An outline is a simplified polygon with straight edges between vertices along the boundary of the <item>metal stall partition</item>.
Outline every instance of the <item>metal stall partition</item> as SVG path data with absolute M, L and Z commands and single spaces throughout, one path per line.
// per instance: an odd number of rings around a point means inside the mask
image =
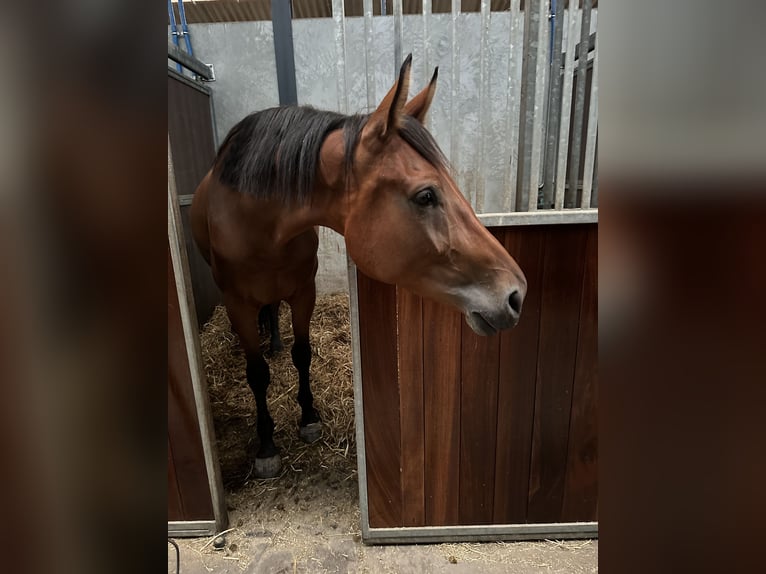
M 198 536 L 214 534 L 226 528 L 227 517 L 205 377 L 202 362 L 189 265 L 184 238 L 183 226 L 176 188 L 176 177 L 170 143 L 168 138 L 168 536 Z
M 594 165 L 597 135 L 597 46 L 591 23 L 592 3 L 528 1 L 511 0 L 509 9 L 498 14 L 487 0 L 479 3 L 477 14 L 462 14 L 461 3 L 453 1 L 450 14 L 432 14 L 432 2 L 423 1 L 421 14 L 402 16 L 401 1 L 392 2 L 395 70 L 408 34 L 420 24 L 425 78 L 433 65 L 447 66 L 447 85 L 431 106 L 449 121 L 431 115 L 429 126 L 449 157 L 457 182 L 483 222 L 524 269 L 530 286 L 519 326 L 494 337 L 477 337 L 456 311 L 363 276 L 349 259 L 352 343 L 362 539 L 368 544 L 596 537 L 598 532 L 597 355 L 597 172 Z M 347 24 L 342 1 L 333 2 L 337 60 L 338 108 L 349 111 L 348 74 L 359 74 L 347 66 Z M 371 0 L 363 1 L 367 106 L 375 106 L 375 73 L 370 69 L 380 31 Z M 461 75 L 473 74 L 479 85 L 474 117 L 468 119 Z M 453 44 L 448 55 L 432 42 L 439 33 Z M 507 55 L 504 69 L 489 59 L 500 51 Z M 479 43 L 471 43 L 470 29 L 479 32 Z M 501 82 L 503 97 L 491 93 Z M 503 69 L 502 83 L 495 75 Z

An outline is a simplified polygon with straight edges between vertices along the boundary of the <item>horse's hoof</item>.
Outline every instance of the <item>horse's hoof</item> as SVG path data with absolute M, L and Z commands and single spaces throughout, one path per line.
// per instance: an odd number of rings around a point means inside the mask
M 321 437 L 322 431 L 322 426 L 321 422 L 317 421 L 306 425 L 299 428 L 299 434 L 301 439 L 305 442 L 310 444 L 316 442 Z
M 255 475 L 259 478 L 272 478 L 278 476 L 281 470 L 281 457 L 279 453 L 272 456 L 264 458 L 255 458 Z

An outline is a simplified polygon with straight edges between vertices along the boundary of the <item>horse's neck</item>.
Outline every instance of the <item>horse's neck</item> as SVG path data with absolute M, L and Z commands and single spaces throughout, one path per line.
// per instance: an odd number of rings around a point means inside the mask
M 313 227 L 320 226 L 328 227 L 343 235 L 345 230 L 345 224 L 347 212 L 346 196 L 344 192 L 319 185 L 314 191 L 310 199 L 306 204 L 295 207 L 285 206 L 279 214 L 276 227 L 276 240 L 278 244 L 282 244 Z

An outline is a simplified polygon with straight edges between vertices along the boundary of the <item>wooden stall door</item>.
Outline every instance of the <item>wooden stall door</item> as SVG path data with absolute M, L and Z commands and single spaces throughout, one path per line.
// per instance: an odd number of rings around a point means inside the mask
M 194 396 L 188 357 L 177 292 L 176 278 L 173 269 L 170 251 L 168 246 L 168 522 L 214 520 L 214 514 Z
M 515 329 L 492 337 L 476 337 L 458 312 L 358 274 L 358 296 L 369 523 L 371 528 L 414 526 L 588 522 L 597 519 L 597 282 L 597 224 L 571 225 L 495 228 L 493 233 L 520 264 L 528 279 L 529 288 L 520 323 Z

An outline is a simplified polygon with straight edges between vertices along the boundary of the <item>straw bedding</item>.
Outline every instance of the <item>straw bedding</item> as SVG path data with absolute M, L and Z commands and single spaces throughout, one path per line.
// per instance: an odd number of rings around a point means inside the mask
M 271 481 L 271 486 L 289 488 L 293 485 L 288 476 L 297 473 L 315 474 L 333 483 L 356 478 L 356 458 L 348 296 L 344 294 L 319 296 L 311 325 L 312 360 L 311 379 L 315 405 L 323 420 L 323 436 L 317 444 L 305 445 L 298 436 L 299 406 L 297 402 L 298 378 L 289 353 L 293 341 L 289 306 L 283 303 L 280 310 L 280 326 L 285 350 L 274 357 L 267 358 L 271 371 L 271 384 L 268 391 L 269 409 L 275 424 L 274 442 L 281 448 L 283 467 L 280 477 Z M 245 357 L 223 307 L 218 307 L 201 334 L 202 353 L 207 378 L 224 486 L 230 492 L 237 492 L 253 481 L 253 459 L 258 446 L 255 400 L 245 377 Z

